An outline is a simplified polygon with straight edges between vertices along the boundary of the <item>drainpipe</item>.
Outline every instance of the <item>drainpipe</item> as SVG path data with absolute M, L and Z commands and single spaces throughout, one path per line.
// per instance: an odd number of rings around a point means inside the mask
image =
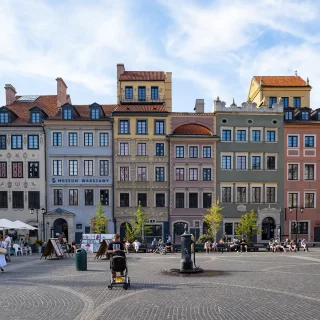
M 46 153 L 47 149 L 46 133 L 44 128 L 44 124 L 43 123 L 42 127 L 44 135 L 44 142 L 45 164 L 45 205 L 46 211 L 47 213 L 47 207 L 48 209 L 47 202 L 47 151 Z M 43 223 L 42 221 L 43 227 L 43 240 L 46 241 L 45 236 L 45 223 L 44 219 L 45 213 L 43 213 Z
M 112 213 L 112 217 L 114 224 L 114 233 L 117 233 L 116 226 L 116 221 L 114 212 L 115 204 L 115 189 L 114 184 L 115 186 L 115 179 L 114 181 L 115 175 L 114 170 L 115 166 L 114 161 L 115 161 L 114 150 L 114 145 L 115 141 L 114 136 L 114 120 L 113 116 L 110 120 L 112 127 L 112 165 L 112 194 L 113 198 Z

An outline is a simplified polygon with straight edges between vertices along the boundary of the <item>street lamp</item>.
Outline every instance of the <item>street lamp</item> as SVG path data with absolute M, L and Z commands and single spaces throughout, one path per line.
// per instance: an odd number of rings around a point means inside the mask
M 34 214 L 34 210 L 36 210 L 37 218 L 37 240 L 39 240 L 39 221 L 38 217 L 39 209 L 30 208 L 30 214 Z M 44 214 L 45 210 L 46 209 L 42 207 L 40 210 L 41 210 L 42 214 Z
M 296 234 L 296 245 L 298 241 L 297 235 L 298 233 L 298 209 L 300 209 L 300 213 L 303 213 L 304 209 L 304 207 L 302 206 L 298 207 L 300 206 L 296 206 L 294 207 L 290 207 L 289 210 L 291 214 L 294 208 L 296 212 L 296 230 L 295 228 Z

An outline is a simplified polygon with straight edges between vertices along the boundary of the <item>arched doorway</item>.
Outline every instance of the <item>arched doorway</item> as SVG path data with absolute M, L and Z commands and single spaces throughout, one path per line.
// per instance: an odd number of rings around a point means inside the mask
M 267 217 L 263 219 L 262 224 L 262 240 L 269 240 L 272 238 L 274 238 L 275 222 L 275 220 L 271 217 Z
M 121 224 L 120 227 L 120 240 L 123 241 L 124 241 L 124 240 L 126 233 L 126 225 L 127 223 L 132 231 L 132 227 L 130 223 L 126 222 L 125 222 Z
M 184 228 L 186 223 L 184 222 L 175 222 L 173 226 L 173 242 L 179 244 L 181 243 L 181 237 L 180 237 L 184 232 Z M 188 228 L 189 230 L 189 225 L 187 222 Z
M 54 220 L 54 237 L 57 237 L 58 235 L 59 234 L 64 233 L 66 237 L 66 238 L 68 242 L 68 225 L 66 220 L 61 218 Z

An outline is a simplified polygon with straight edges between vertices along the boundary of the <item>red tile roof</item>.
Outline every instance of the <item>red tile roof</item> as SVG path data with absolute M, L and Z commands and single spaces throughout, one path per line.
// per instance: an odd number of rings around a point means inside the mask
M 167 112 L 165 106 L 163 105 L 120 105 L 113 111 L 116 112 L 144 112 L 148 113 L 157 112 Z
M 281 87 L 303 87 L 307 86 L 307 84 L 305 80 L 304 80 L 299 76 L 256 76 L 252 77 L 260 84 L 260 80 L 262 79 L 262 86 Z
M 196 124 L 186 124 L 180 126 L 173 131 L 173 134 L 180 135 L 212 135 L 212 132 L 206 127 L 202 125 Z
M 165 73 L 162 71 L 125 71 L 124 74 L 120 75 L 120 81 L 164 81 L 165 79 Z

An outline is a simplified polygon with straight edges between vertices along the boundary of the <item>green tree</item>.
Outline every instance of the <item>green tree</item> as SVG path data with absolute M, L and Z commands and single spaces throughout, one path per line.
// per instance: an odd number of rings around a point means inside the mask
M 254 211 L 255 210 L 250 210 L 250 212 L 243 214 L 239 223 L 235 230 L 236 234 L 241 235 L 246 235 L 249 242 L 252 241 L 253 234 L 254 235 L 259 234 L 263 231 L 258 228 L 257 224 L 258 216 Z
M 99 233 L 99 234 L 108 232 L 107 231 L 107 224 L 110 219 L 107 216 L 106 218 L 105 212 L 103 209 L 103 207 L 101 201 L 99 201 L 97 205 L 96 210 L 90 222 L 90 226 L 91 232 L 95 233 Z
M 208 213 L 204 215 L 204 222 L 207 224 L 208 228 L 206 235 L 208 235 L 208 239 L 212 239 L 212 240 L 216 241 L 216 236 L 218 232 L 221 227 L 221 223 L 223 219 L 223 214 L 222 216 L 221 212 L 223 208 L 220 204 L 219 200 L 215 201 L 217 202 L 212 203 L 211 208 L 207 209 Z

